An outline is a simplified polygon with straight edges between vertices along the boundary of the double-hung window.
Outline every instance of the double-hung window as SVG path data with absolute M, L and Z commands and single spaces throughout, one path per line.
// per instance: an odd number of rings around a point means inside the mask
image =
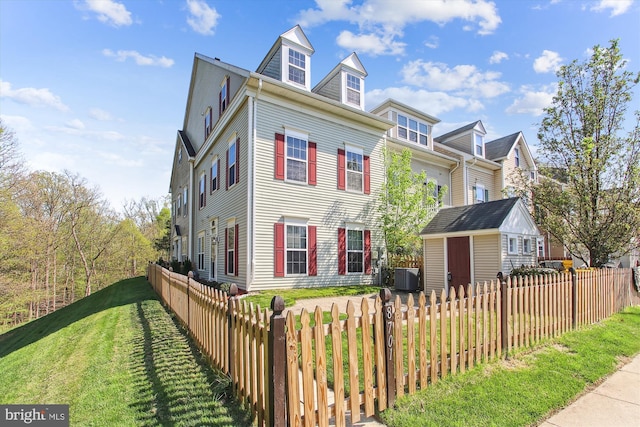
M 188 189 L 185 187 L 183 190 L 183 214 L 185 217 L 188 213 L 188 207 L 187 209 L 188 203 Z
M 225 274 L 232 276 L 237 275 L 237 246 L 238 238 L 237 233 L 238 231 L 238 227 L 234 220 L 230 220 L 227 224 L 227 227 L 225 231 L 225 247 L 226 251 L 225 256 L 226 260 L 225 269 Z
M 404 115 L 398 113 L 397 118 L 397 138 L 406 140 L 423 145 L 428 145 L 428 137 L 430 129 L 430 125 Z
M 361 106 L 361 79 L 354 75 L 347 73 L 346 76 L 346 98 L 347 103 L 355 105 L 359 107 Z
M 299 224 L 286 224 L 286 275 L 307 274 L 307 226 Z
M 286 139 L 286 180 L 304 183 L 307 183 L 307 173 L 308 159 L 307 154 L 308 142 L 306 138 L 301 135 L 292 135 L 287 132 Z
M 346 150 L 346 189 L 350 191 L 361 192 L 363 191 L 363 173 L 364 169 L 363 164 L 363 150 L 347 146 L 345 152 Z
M 205 120 L 204 124 L 205 130 L 205 140 L 206 140 L 212 130 L 212 110 L 210 106 L 205 112 Z
M 200 177 L 199 184 L 199 208 L 201 209 L 205 207 L 206 205 L 206 174 L 202 173 Z
M 295 50 L 289 47 L 289 52 L 288 61 L 289 65 L 288 70 L 288 77 L 289 81 L 305 86 L 306 84 L 306 55 L 303 53 Z
M 219 173 L 220 173 L 219 167 L 220 167 L 219 163 L 219 159 L 217 157 L 212 160 L 211 167 L 211 180 L 210 191 L 212 194 L 215 190 L 219 189 L 219 183 L 220 177 Z
M 230 79 L 229 77 L 225 77 L 220 87 L 219 98 L 219 116 L 227 109 L 229 102 L 230 95 L 229 92 L 229 87 Z
M 475 155 L 480 156 L 484 156 L 484 140 L 483 136 L 478 134 L 474 134 Z
M 229 142 L 227 153 L 226 188 L 228 189 L 234 185 L 238 183 L 240 177 L 239 172 L 239 149 L 240 139 L 233 136 Z
M 518 253 L 518 241 L 517 236 L 513 235 L 508 235 L 507 239 L 508 247 L 508 254 L 513 255 L 517 255 Z
M 532 251 L 532 239 L 527 237 L 526 236 L 523 240 L 523 254 L 527 255 L 531 253 Z
M 514 151 L 514 155 L 515 165 L 516 167 L 520 167 L 520 153 L 519 148 L 515 148 Z
M 202 232 L 198 234 L 197 247 L 198 251 L 197 252 L 197 266 L 198 270 L 205 270 L 205 234 L 206 233 Z
M 363 230 L 355 229 L 347 229 L 347 273 L 364 273 L 364 234 Z
M 483 185 L 479 184 L 474 187 L 474 191 L 475 203 L 481 203 L 488 202 L 489 200 L 488 190 L 483 186 Z
M 176 202 L 177 208 L 177 215 L 178 217 L 182 215 L 182 196 L 180 193 L 179 195 Z

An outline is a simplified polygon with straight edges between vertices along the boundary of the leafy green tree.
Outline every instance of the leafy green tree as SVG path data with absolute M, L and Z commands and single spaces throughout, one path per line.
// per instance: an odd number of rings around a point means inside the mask
M 560 179 L 541 179 L 540 184 L 531 186 L 539 225 L 563 243 L 572 254 L 592 266 L 601 266 L 614 256 L 624 254 L 638 245 L 640 223 L 640 113 L 635 113 L 635 123 L 628 132 L 624 129 L 634 89 L 640 79 L 640 74 L 627 70 L 628 63 L 620 52 L 617 40 L 612 40 L 609 47 L 594 46 L 592 56 L 584 62 L 574 61 L 557 71 L 558 89 L 551 106 L 546 109 L 538 134 L 543 176 L 546 167 L 548 175 Z
M 160 230 L 159 235 L 154 241 L 154 248 L 159 252 L 161 257 L 165 260 L 169 260 L 170 256 L 171 240 L 170 242 L 171 232 L 171 212 L 169 208 L 165 206 L 160 211 L 156 218 L 156 222 Z
M 435 214 L 445 192 L 447 188 L 441 188 L 436 197 L 436 183 L 428 180 L 424 171 L 417 173 L 412 170 L 411 165 L 412 153 L 408 148 L 399 153 L 389 150 L 385 152 L 386 172 L 386 180 L 380 196 L 380 218 L 386 246 L 388 252 L 394 254 L 404 254 L 417 255 L 422 253 L 422 241 L 419 234 L 429 221 Z

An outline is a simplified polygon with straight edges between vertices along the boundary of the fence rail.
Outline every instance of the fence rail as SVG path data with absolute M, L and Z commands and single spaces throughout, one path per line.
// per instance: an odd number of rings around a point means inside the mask
M 397 295 L 393 300 L 389 289 L 382 289 L 372 304 L 364 297 L 358 305 L 350 301 L 342 314 L 335 303 L 328 314 L 317 308 L 311 313 L 305 311 L 283 315 L 284 302 L 276 296 L 269 311 L 236 298 L 237 289 L 232 289 L 229 295 L 152 264 L 148 273 L 149 281 L 163 301 L 187 327 L 194 339 L 212 364 L 230 376 L 236 396 L 251 408 L 259 425 L 324 426 L 330 425 L 345 426 L 349 416 L 352 423 L 392 406 L 397 397 L 414 393 L 447 376 L 464 372 L 475 365 L 501 357 L 517 348 L 526 347 L 584 325 L 595 323 L 639 301 L 638 294 L 633 287 L 631 269 L 594 270 L 487 282 L 436 294 L 409 296 L 405 305 Z

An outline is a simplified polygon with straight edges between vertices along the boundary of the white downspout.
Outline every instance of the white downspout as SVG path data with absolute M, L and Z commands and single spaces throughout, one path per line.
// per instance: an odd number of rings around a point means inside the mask
M 459 162 L 458 160 L 456 165 L 453 169 L 449 171 L 449 184 L 448 182 L 449 188 L 449 206 L 453 206 L 452 193 L 453 188 L 452 185 L 452 174 L 458 169 L 460 165 L 460 160 Z
M 255 269 L 255 244 L 256 240 L 255 229 L 256 222 L 255 213 L 256 209 L 255 190 L 256 181 L 254 160 L 256 156 L 257 122 L 257 114 L 258 110 L 257 101 L 262 88 L 262 79 L 259 79 L 258 86 L 258 90 L 255 96 L 249 96 L 248 121 L 248 139 L 249 143 L 248 150 L 248 172 L 247 211 L 247 221 L 248 225 L 247 236 L 248 244 L 246 269 L 247 268 L 246 290 L 249 291 L 254 281 Z
M 193 235 L 194 231 L 193 226 L 194 206 L 193 199 L 194 199 L 193 194 L 194 166 L 194 160 L 189 160 L 189 185 L 187 197 L 188 209 L 188 231 L 189 229 L 188 238 L 188 258 L 193 264 L 193 250 L 192 252 L 193 244 Z

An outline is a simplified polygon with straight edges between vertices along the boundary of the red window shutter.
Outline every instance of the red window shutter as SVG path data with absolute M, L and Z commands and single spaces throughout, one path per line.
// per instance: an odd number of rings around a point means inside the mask
M 239 275 L 239 225 L 235 223 L 234 247 L 234 275 L 237 276 Z
M 204 180 L 203 203 L 203 207 L 206 206 L 206 188 L 207 178 L 205 173 L 203 180 Z
M 230 189 L 229 188 L 229 167 L 230 169 L 229 161 L 229 151 L 227 148 L 226 155 L 226 190 Z
M 285 151 L 284 134 L 275 133 L 275 180 L 285 180 Z
M 345 228 L 338 228 L 338 275 L 346 275 L 346 260 L 347 256 L 346 243 L 346 232 Z
M 227 269 L 228 263 L 228 230 L 229 229 L 225 228 L 224 245 L 224 274 L 227 275 L 228 273 L 228 267 Z
M 235 171 L 235 181 L 236 185 L 239 181 L 240 175 L 240 162 L 239 164 L 240 156 L 240 140 L 239 136 L 236 140 L 236 153 L 235 166 L 236 164 Z
M 317 274 L 317 230 L 316 226 L 308 226 L 308 250 L 309 254 L 308 267 L 308 276 L 316 276 Z
M 309 171 L 308 172 L 308 185 L 316 185 L 317 181 L 317 162 L 316 153 L 317 151 L 315 142 L 308 142 L 308 163 L 309 161 L 308 167 Z
M 218 159 L 217 164 L 217 177 L 216 190 L 220 188 L 220 180 L 221 168 L 220 159 Z
M 212 194 L 215 189 L 214 186 L 214 181 L 213 183 L 214 178 L 213 173 L 213 165 L 210 170 L 210 183 L 209 181 L 210 187 L 210 194 Z
M 282 223 L 274 223 L 274 277 L 284 277 L 285 275 L 285 225 Z
M 339 190 L 345 190 L 345 161 L 346 163 L 345 156 L 345 149 L 338 149 L 338 157 L 337 155 L 338 169 L 337 167 L 338 173 L 337 182 L 338 182 L 337 186 Z
M 364 266 L 365 274 L 371 274 L 372 267 L 371 264 L 371 241 L 370 230 L 364 230 Z
M 363 156 L 364 179 L 364 194 L 370 194 L 370 157 L 368 156 Z

